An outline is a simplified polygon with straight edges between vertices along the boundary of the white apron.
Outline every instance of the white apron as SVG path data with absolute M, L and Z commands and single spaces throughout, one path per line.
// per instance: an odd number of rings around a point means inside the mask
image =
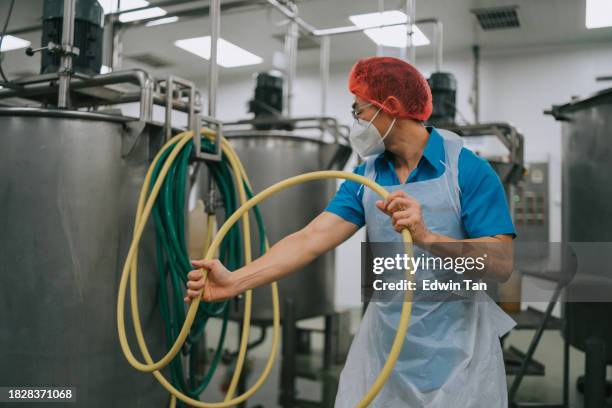
M 395 367 L 386 384 L 370 406 L 379 407 L 507 408 L 507 391 L 503 357 L 499 338 L 514 326 L 515 322 L 498 307 L 485 292 L 448 292 L 449 300 L 435 302 L 419 300 L 419 293 L 415 291 L 408 334 Z M 383 367 L 395 335 L 402 304 L 400 300 L 374 301 L 369 303 L 358 332 L 351 346 L 340 380 L 335 404 L 337 408 L 353 408 L 365 394 Z M 391 192 L 400 189 L 416 199 L 421 205 L 425 224 L 432 232 L 458 239 L 466 238 L 461 219 L 460 194 L 458 180 L 458 157 L 464 142 L 454 133 L 437 129 L 443 138 L 446 158 L 443 176 L 429 180 L 384 187 Z M 366 187 L 363 197 L 367 232 L 371 242 L 401 242 L 401 235 L 394 230 L 390 218 L 374 205 L 380 198 Z M 365 176 L 375 181 L 374 156 L 366 161 Z M 428 270 L 416 270 L 415 280 L 441 278 L 438 273 L 434 276 Z M 423 252 L 420 248 L 414 247 L 414 257 Z M 451 271 L 455 281 L 460 276 Z

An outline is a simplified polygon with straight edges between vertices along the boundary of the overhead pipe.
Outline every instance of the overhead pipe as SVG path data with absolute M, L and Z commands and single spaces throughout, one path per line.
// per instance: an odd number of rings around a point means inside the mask
M 297 6 L 291 2 L 292 8 L 293 9 L 289 9 L 288 7 L 277 0 L 267 0 L 268 3 L 273 6 L 284 15 L 292 21 L 296 23 L 300 28 L 308 33 L 308 34 L 315 35 L 316 29 L 311 25 L 306 22 L 298 16 Z
M 70 88 L 74 90 L 112 84 L 127 83 L 131 83 L 139 86 L 140 90 L 140 119 L 146 121 L 151 121 L 152 117 L 152 103 L 154 87 L 154 79 L 144 71 L 139 69 L 133 70 L 119 71 L 106 74 L 100 74 L 84 79 L 78 76 L 73 76 L 70 80 Z M 19 90 L 7 89 L 0 90 L 0 99 L 15 97 L 27 97 L 31 95 L 52 94 L 59 88 L 56 86 L 51 86 L 46 82 L 40 82 L 35 84 L 25 86 Z

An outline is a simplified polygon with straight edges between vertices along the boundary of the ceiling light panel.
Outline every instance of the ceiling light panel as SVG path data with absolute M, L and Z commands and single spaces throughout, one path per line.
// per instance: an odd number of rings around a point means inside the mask
M 365 29 L 364 32 L 368 37 L 378 45 L 390 47 L 394 47 L 403 48 L 407 46 L 408 38 L 406 25 L 398 25 L 407 22 L 407 18 L 406 14 L 398 10 L 354 15 L 349 17 L 350 21 L 359 28 Z M 413 31 L 412 38 L 414 46 L 422 46 L 429 45 L 430 41 L 420 29 L 415 25 L 412 26 Z M 378 28 L 372 28 L 390 24 L 399 24 L 395 26 Z
M 263 62 L 262 58 L 226 40 L 219 37 L 217 51 L 217 61 L 219 65 L 227 68 L 252 65 L 256 65 Z M 211 40 L 210 36 L 205 36 L 179 40 L 175 41 L 175 46 L 194 54 L 209 61 L 211 53 Z

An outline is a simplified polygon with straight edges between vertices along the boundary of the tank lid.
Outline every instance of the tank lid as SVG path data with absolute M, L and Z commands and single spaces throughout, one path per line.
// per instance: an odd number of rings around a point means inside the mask
M 560 121 L 568 120 L 565 114 L 577 111 L 578 110 L 590 108 L 595 105 L 612 104 L 612 88 L 607 88 L 587 97 L 574 99 L 567 103 L 559 105 L 553 105 L 551 109 L 543 112 L 543 113 L 551 115 Z
M 118 115 L 114 115 L 102 113 L 80 111 L 56 109 L 50 109 L 26 107 L 0 107 L 0 116 L 26 116 L 66 118 L 77 119 L 123 123 L 131 122 L 137 120 L 133 118 Z

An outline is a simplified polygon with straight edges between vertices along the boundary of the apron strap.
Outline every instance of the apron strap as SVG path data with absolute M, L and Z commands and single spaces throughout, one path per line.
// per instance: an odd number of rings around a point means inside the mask
M 436 130 L 443 138 L 446 158 L 445 156 L 446 163 L 441 163 L 445 166 L 446 170 L 444 177 L 446 178 L 448 187 L 452 194 L 453 200 L 453 205 L 458 216 L 460 217 L 461 213 L 461 203 L 460 205 L 461 192 L 459 184 L 458 169 L 459 156 L 463 147 L 463 139 L 455 133 L 448 130 L 435 128 Z
M 365 160 L 365 168 L 364 177 L 365 177 L 372 180 L 372 181 L 376 181 L 376 177 L 375 162 L 377 156 L 373 156 L 368 158 Z M 363 192 L 362 201 L 363 202 L 364 202 L 363 198 L 365 197 L 365 189 L 363 184 L 361 184 L 358 189 L 357 191 L 357 195 L 358 195 Z

